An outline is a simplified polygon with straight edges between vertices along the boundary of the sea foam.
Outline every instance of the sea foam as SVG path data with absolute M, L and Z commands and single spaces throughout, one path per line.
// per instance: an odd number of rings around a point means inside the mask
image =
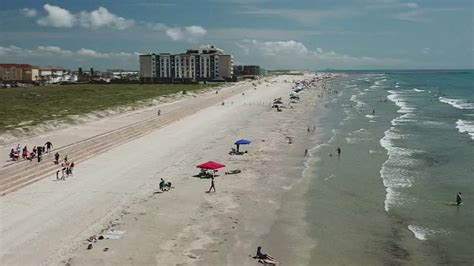
M 408 135 L 402 134 L 396 126 L 406 122 L 413 121 L 415 108 L 411 106 L 400 97 L 404 92 L 394 90 L 390 90 L 387 98 L 396 104 L 399 108 L 398 113 L 403 113 L 403 115 L 397 117 L 391 121 L 392 126 L 387 130 L 385 131 L 384 135 L 380 140 L 380 144 L 387 152 L 388 158 L 382 165 L 380 172 L 383 183 L 386 188 L 385 211 L 388 212 L 391 207 L 402 205 L 404 201 L 403 197 L 399 190 L 404 188 L 408 188 L 412 186 L 413 172 L 408 169 L 411 168 L 416 164 L 416 160 L 411 157 L 417 150 L 399 147 L 394 144 L 394 140 L 402 139 L 408 137 Z
M 428 236 L 432 235 L 434 232 L 434 231 L 428 228 L 423 227 L 418 225 L 409 225 L 408 228 L 414 235 L 418 240 L 423 240 L 421 241 L 427 240 Z
M 459 119 L 456 123 L 456 127 L 460 133 L 466 133 L 470 135 L 471 139 L 473 139 L 474 141 L 474 121 L 470 121 Z
M 462 99 L 454 99 L 443 97 L 439 97 L 439 101 L 445 103 L 446 103 L 458 109 L 466 110 L 470 110 L 474 109 L 474 103 L 469 102 L 468 100 Z

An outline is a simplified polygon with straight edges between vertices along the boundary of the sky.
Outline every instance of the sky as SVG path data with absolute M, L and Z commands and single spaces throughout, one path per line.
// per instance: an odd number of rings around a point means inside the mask
M 29 0 L 0 0 L 0 63 L 27 63 L 45 66 L 60 66 L 71 69 L 83 68 L 106 69 L 114 68 L 129 69 L 138 69 L 138 54 L 168 52 L 177 53 L 206 44 L 213 44 L 234 56 L 235 64 L 256 64 L 268 69 L 459 69 L 474 69 L 474 0 L 354 0 L 350 1 L 322 0 L 105 0 L 48 1 Z

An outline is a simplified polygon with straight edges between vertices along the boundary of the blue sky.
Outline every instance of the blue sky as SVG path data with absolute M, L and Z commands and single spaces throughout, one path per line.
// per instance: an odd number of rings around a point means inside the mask
M 0 63 L 29 63 L 43 65 L 56 65 L 74 69 L 78 67 L 102 69 L 111 68 L 137 69 L 138 61 L 137 54 L 151 52 L 168 52 L 177 53 L 202 44 L 213 44 L 234 55 L 237 64 L 257 64 L 266 68 L 321 69 L 327 68 L 346 69 L 455 68 L 474 68 L 474 0 L 426 0 L 420 1 L 406 0 L 364 0 L 342 1 L 318 0 L 180 0 L 154 1 L 150 0 L 62 1 L 2 0 L 0 4 Z

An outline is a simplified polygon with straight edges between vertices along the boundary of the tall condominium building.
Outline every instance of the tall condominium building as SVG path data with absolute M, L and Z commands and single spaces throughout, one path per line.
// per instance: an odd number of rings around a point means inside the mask
M 186 53 L 176 54 L 163 53 L 155 54 L 156 53 L 141 55 L 139 57 L 140 70 L 139 74 L 140 80 L 145 83 L 174 82 L 201 81 L 220 81 L 232 79 L 233 73 L 233 59 L 232 55 L 224 54 L 223 50 L 217 48 L 211 45 L 202 46 L 197 49 L 188 49 Z

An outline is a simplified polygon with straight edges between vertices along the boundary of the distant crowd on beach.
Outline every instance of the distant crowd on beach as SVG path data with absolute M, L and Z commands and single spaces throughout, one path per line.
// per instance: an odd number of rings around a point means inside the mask
M 16 148 L 12 148 L 9 154 L 9 160 L 16 162 L 20 161 L 20 159 L 25 160 L 32 161 L 36 159 L 39 164 L 41 162 L 44 154 L 50 154 L 53 149 L 53 145 L 51 141 L 47 141 L 44 145 L 37 146 L 33 146 L 32 151 L 29 150 L 26 144 L 22 149 L 20 144 L 17 145 Z M 73 170 L 75 166 L 74 162 L 68 160 L 68 155 L 64 156 L 63 160 L 60 164 L 60 155 L 58 151 L 54 155 L 54 164 L 61 166 L 56 172 L 56 180 L 65 180 L 65 178 L 73 175 Z
M 9 154 L 9 159 L 12 161 L 19 161 L 20 159 L 32 161 L 32 160 L 37 159 L 38 162 L 41 162 L 43 154 L 48 153 L 53 149 L 53 144 L 49 141 L 47 141 L 44 145 L 38 146 L 33 146 L 32 150 L 30 151 L 29 152 L 28 147 L 26 144 L 22 149 L 20 144 L 18 144 L 16 148 L 12 148 Z

